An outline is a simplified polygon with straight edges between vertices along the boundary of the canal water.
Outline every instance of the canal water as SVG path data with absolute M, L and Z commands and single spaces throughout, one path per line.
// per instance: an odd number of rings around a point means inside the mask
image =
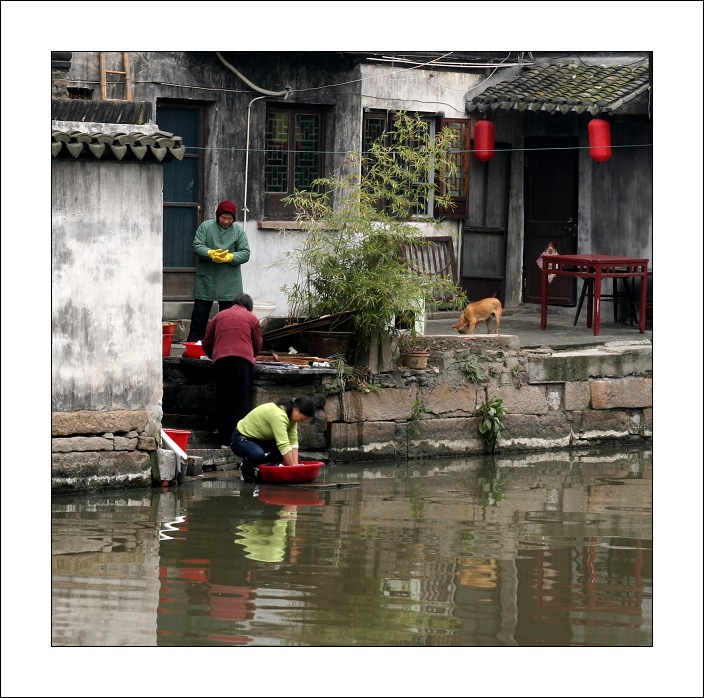
M 556 452 L 324 466 L 315 482 L 303 487 L 242 484 L 236 471 L 209 473 L 175 487 L 54 496 L 51 501 L 51 646 L 60 647 L 490 648 L 503 647 L 544 648 L 653 647 L 652 450 Z

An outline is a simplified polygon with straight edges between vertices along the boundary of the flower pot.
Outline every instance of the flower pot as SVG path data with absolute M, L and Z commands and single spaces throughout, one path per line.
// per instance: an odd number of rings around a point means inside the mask
M 423 369 L 427 368 L 429 356 L 429 351 L 413 351 L 411 352 L 406 352 L 401 354 L 401 356 L 403 363 L 407 368 L 416 369 Z
M 339 354 L 347 357 L 350 342 L 354 336 L 352 332 L 314 331 L 308 331 L 309 344 L 309 348 L 311 355 L 322 357 L 328 357 L 334 354 Z

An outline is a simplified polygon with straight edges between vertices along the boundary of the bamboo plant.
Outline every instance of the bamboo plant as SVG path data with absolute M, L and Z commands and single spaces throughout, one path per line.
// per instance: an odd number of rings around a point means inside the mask
M 292 248 L 278 263 L 297 272 L 297 281 L 281 288 L 287 297 L 291 314 L 300 319 L 310 319 L 345 311 L 354 311 L 348 328 L 354 332 L 357 349 L 362 351 L 394 330 L 396 316 L 412 313 L 419 307 L 431 307 L 435 298 L 455 297 L 457 310 L 465 305 L 465 294 L 452 280 L 431 275 L 410 267 L 404 255 L 405 245 L 427 245 L 432 243 L 422 233 L 419 223 L 434 222 L 433 218 L 416 212 L 426 210 L 428 200 L 433 199 L 437 207 L 452 208 L 450 197 L 442 193 L 444 180 L 455 173 L 456 167 L 450 151 L 457 135 L 448 127 L 431 138 L 427 123 L 418 117 L 400 112 L 392 133 L 374 143 L 368 153 L 351 155 L 333 175 L 316 180 L 309 191 L 297 190 L 284 201 L 296 210 L 297 227 L 305 231 L 302 243 Z

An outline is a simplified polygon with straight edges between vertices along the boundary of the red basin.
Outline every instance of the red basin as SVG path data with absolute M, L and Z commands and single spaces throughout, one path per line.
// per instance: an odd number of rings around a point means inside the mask
M 259 490 L 259 500 L 272 505 L 305 506 L 324 506 L 324 501 L 320 496 L 317 491 L 303 488 L 279 487 L 269 484 L 262 484 Z
M 184 345 L 186 348 L 183 354 L 183 357 L 190 358 L 199 358 L 202 356 L 206 356 L 205 352 L 202 348 L 202 346 L 194 342 L 190 342 L 186 341 Z
M 267 483 L 290 484 L 299 484 L 312 482 L 318 476 L 320 468 L 325 464 L 321 461 L 300 461 L 298 465 L 294 466 L 262 464 L 258 466 L 259 472 L 259 476 L 263 482 Z

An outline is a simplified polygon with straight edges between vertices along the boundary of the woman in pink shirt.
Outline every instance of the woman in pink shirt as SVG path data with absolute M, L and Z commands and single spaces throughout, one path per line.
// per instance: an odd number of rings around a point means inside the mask
M 236 296 L 231 307 L 216 314 L 209 324 L 201 346 L 208 357 L 212 358 L 217 394 L 218 431 L 221 448 L 230 448 L 232 433 L 236 425 L 252 408 L 252 396 L 256 359 L 262 348 L 262 335 L 260 321 L 252 312 L 254 300 L 247 294 L 241 293 Z

